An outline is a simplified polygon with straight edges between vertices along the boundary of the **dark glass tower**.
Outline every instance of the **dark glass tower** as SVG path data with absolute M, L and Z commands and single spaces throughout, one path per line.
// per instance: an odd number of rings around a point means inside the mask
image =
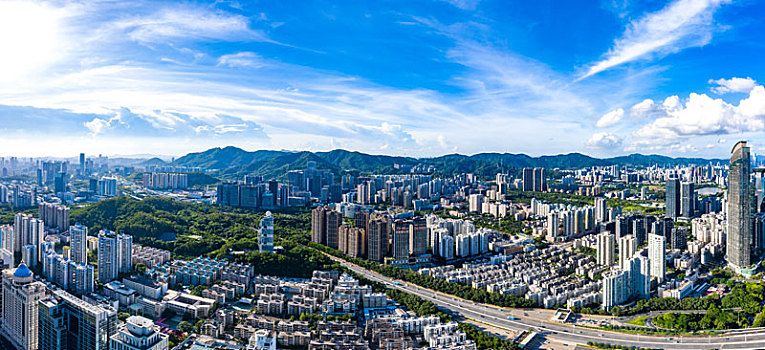
M 736 271 L 751 266 L 752 208 L 750 174 L 750 150 L 745 141 L 740 141 L 734 146 L 730 160 L 728 195 L 728 218 L 727 243 L 727 261 Z

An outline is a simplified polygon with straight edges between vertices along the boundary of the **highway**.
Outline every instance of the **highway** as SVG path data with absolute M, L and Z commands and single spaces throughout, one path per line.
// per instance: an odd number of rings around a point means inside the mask
M 390 288 L 398 289 L 418 296 L 463 317 L 496 327 L 517 331 L 535 329 L 547 339 L 570 345 L 585 344 L 589 341 L 647 348 L 676 350 L 701 349 L 765 349 L 765 331 L 760 330 L 754 333 L 731 332 L 720 336 L 653 336 L 598 330 L 550 321 L 552 310 L 541 310 L 511 309 L 477 303 L 417 286 L 400 280 L 395 280 L 333 256 L 327 255 L 332 259 L 342 264 L 354 272 L 371 280 L 384 283 Z M 509 320 L 507 316 L 513 316 L 516 320 Z

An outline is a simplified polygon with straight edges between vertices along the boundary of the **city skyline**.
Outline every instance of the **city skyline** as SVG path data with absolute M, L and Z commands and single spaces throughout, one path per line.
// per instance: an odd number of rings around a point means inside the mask
M 751 2 L 678 0 L 669 2 L 601 2 L 559 5 L 470 1 L 436 1 L 425 3 L 378 3 L 311 4 L 298 9 L 281 5 L 228 2 L 63 2 L 53 3 L 14 1 L 0 4 L 0 40 L 11 54 L 0 58 L 0 119 L 5 137 L 0 140 L 0 148 L 24 156 L 61 156 L 77 154 L 182 154 L 218 146 L 234 145 L 247 149 L 281 149 L 323 151 L 339 148 L 369 153 L 423 157 L 454 153 L 504 152 L 537 155 L 576 152 L 602 157 L 634 153 L 713 158 L 729 158 L 732 140 L 748 139 L 755 154 L 765 146 L 756 141 L 765 131 L 765 90 L 758 60 L 764 50 L 755 44 L 764 24 L 756 18 L 765 5 Z

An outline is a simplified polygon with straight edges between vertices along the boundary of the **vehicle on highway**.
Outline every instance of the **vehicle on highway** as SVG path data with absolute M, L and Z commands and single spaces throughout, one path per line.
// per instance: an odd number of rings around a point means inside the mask
M 393 283 L 396 285 L 401 285 L 401 283 L 397 281 Z

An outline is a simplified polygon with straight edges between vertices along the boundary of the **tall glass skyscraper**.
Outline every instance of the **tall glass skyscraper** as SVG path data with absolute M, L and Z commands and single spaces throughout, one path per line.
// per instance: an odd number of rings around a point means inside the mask
M 680 186 L 680 180 L 674 177 L 670 177 L 667 181 L 665 189 L 666 195 L 665 203 L 666 213 L 666 217 L 676 219 L 680 214 L 681 205 Z
M 752 210 L 752 195 L 750 179 L 750 149 L 745 141 L 740 141 L 734 146 L 730 160 L 730 167 L 728 177 L 728 197 L 727 240 L 726 244 L 728 264 L 735 270 L 740 272 L 751 265 Z

